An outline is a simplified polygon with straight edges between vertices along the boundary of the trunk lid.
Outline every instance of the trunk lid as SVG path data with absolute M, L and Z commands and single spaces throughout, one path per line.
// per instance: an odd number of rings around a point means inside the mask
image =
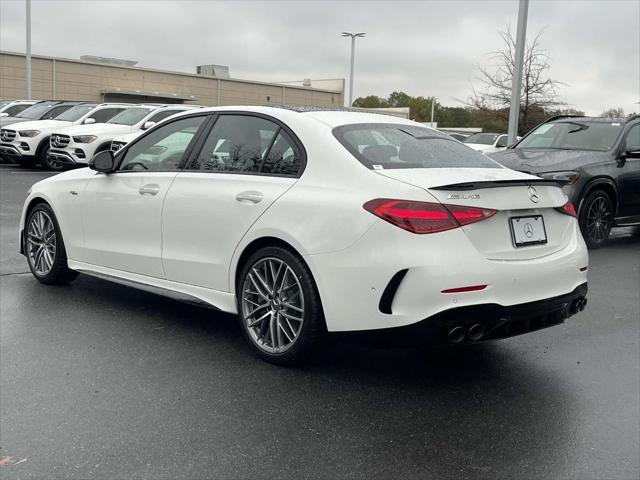
M 426 168 L 422 169 L 398 169 L 376 170 L 378 174 L 424 189 L 441 203 L 498 210 L 496 214 L 488 219 L 462 227 L 463 231 L 478 251 L 487 258 L 498 260 L 519 260 L 536 258 L 551 254 L 565 247 L 571 240 L 575 227 L 573 218 L 556 210 L 567 202 L 567 197 L 557 183 L 519 172 L 502 168 Z M 516 246 L 515 231 L 521 222 L 534 224 L 538 222 L 531 219 L 513 220 L 518 224 L 512 228 L 512 218 L 542 216 L 547 243 L 523 246 Z

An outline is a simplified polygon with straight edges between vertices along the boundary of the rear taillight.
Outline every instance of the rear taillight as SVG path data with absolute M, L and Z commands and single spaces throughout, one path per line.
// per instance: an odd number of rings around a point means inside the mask
M 571 201 L 566 201 L 568 202 L 561 207 L 556 207 L 556 210 L 564 214 L 569 215 L 573 217 L 577 217 L 577 214 L 575 209 Z
M 456 228 L 489 218 L 498 211 L 490 209 L 427 202 L 387 199 L 375 199 L 364 203 L 363 208 L 386 221 L 413 233 L 420 234 L 436 233 Z

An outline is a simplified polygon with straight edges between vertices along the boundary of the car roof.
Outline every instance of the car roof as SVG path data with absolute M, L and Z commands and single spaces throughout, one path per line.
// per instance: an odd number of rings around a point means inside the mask
M 624 117 L 600 117 L 578 116 L 572 117 L 566 117 L 552 120 L 553 123 L 569 123 L 573 122 L 580 121 L 595 123 L 626 123 L 633 120 L 638 119 L 638 116 Z

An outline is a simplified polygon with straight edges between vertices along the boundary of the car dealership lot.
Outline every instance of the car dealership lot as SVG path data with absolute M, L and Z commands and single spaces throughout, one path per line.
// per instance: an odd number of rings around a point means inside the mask
M 5 478 L 336 478 L 405 477 L 636 478 L 639 472 L 640 344 L 640 234 L 632 229 L 616 230 L 608 247 L 591 252 L 589 304 L 587 310 L 555 328 L 473 348 L 423 351 L 334 344 L 313 364 L 299 368 L 274 367 L 250 355 L 235 318 L 81 275 L 71 287 L 48 287 L 37 283 L 27 272 L 26 260 L 17 253 L 17 223 L 27 188 L 49 174 L 40 170 L 25 170 L 13 165 L 0 165 L 0 410 L 1 454 L 25 463 L 0 467 Z

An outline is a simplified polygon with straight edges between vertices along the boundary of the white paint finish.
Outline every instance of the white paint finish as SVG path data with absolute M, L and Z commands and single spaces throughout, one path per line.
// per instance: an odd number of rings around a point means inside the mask
M 541 202 L 533 207 L 524 187 L 507 187 L 450 193 L 432 188 L 437 185 L 484 180 L 532 178 L 504 168 L 488 169 L 424 169 L 371 171 L 358 162 L 333 138 L 331 127 L 345 123 L 414 123 L 403 119 L 363 113 L 335 112 L 298 113 L 267 107 L 224 107 L 200 110 L 204 112 L 239 110 L 269 114 L 288 124 L 305 146 L 308 164 L 300 180 L 271 177 L 193 172 L 175 173 L 150 173 L 134 172 L 106 175 L 83 170 L 65 173 L 35 184 L 30 197 L 41 196 L 51 203 L 72 248 L 69 255 L 71 268 L 87 269 L 195 296 L 229 312 L 235 312 L 233 282 L 241 253 L 253 241 L 267 236 L 279 238 L 293 246 L 305 259 L 318 286 L 329 330 L 336 331 L 382 328 L 412 324 L 448 308 L 493 302 L 508 306 L 569 293 L 587 278 L 578 268 L 588 265 L 587 252 L 575 219 L 552 209 L 563 204 L 566 197 L 559 187 L 539 187 Z M 376 197 L 460 204 L 500 209 L 492 219 L 461 228 L 430 235 L 414 235 L 378 218 L 362 208 L 363 203 Z M 508 236 L 508 216 L 533 211 L 544 214 L 549 238 L 549 246 L 514 249 Z M 410 269 L 393 303 L 393 314 L 381 314 L 378 309 L 381 294 L 393 275 L 403 268 Z M 68 222 L 79 210 L 59 199 L 66 189 L 86 183 L 82 212 L 85 241 L 77 228 Z M 442 289 L 488 283 L 486 290 L 452 295 L 441 294 Z M 139 188 L 150 183 L 158 184 L 160 191 L 154 198 L 139 195 Z M 449 200 L 446 196 L 455 193 L 478 194 L 480 198 Z M 247 203 L 235 200 L 241 192 L 250 192 Z M 252 203 L 257 191 L 262 194 L 261 202 Z
M 192 172 L 183 172 L 177 176 L 166 199 L 163 214 L 163 261 L 167 279 L 175 281 L 229 292 L 228 274 L 232 256 L 242 238 L 252 225 L 274 201 L 295 183 L 296 179 L 266 176 Z M 246 198 L 262 198 L 258 202 L 236 199 L 242 192 Z
M 162 210 L 164 199 L 177 172 L 125 172 L 106 175 L 98 173 L 90 179 L 85 190 L 82 212 L 85 240 L 80 253 L 75 259 L 93 264 L 153 277 L 164 278 L 161 256 L 161 232 Z M 154 195 L 141 193 L 142 188 L 157 185 L 158 194 Z

